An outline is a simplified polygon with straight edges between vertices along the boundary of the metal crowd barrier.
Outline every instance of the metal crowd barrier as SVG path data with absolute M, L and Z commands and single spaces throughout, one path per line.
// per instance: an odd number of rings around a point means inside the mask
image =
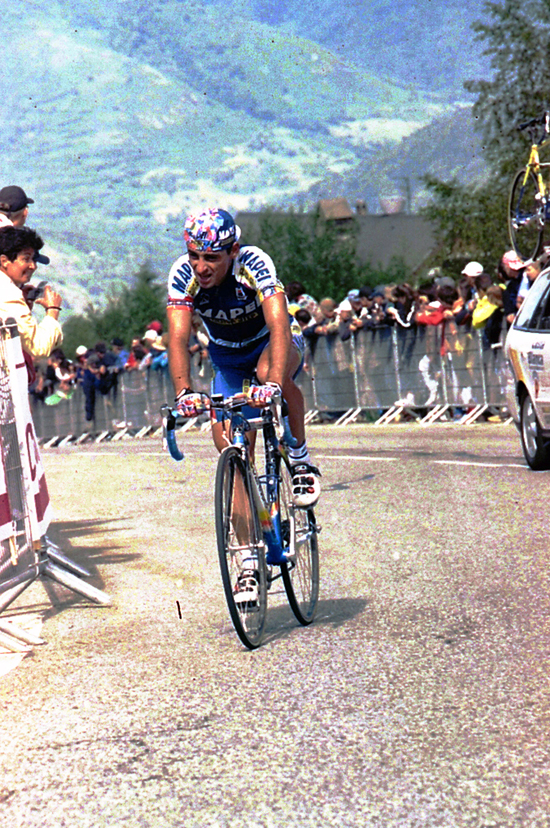
M 475 330 L 466 331 L 447 325 L 443 330 L 441 326 L 420 326 L 415 329 L 403 329 L 397 326 L 358 331 L 346 340 L 335 334 L 310 340 L 305 366 L 298 379 L 305 397 L 306 411 L 334 414 L 350 411 L 370 411 L 380 414 L 394 408 L 400 401 L 408 408 L 452 407 L 465 410 L 474 407 L 503 407 L 505 403 L 505 368 L 502 347 L 486 347 L 481 333 Z M 84 393 L 78 387 L 71 398 L 53 406 L 33 401 L 33 413 L 36 431 L 42 441 L 64 438 L 68 440 L 89 434 L 112 434 L 160 427 L 160 405 L 174 396 L 168 372 L 148 369 L 119 374 L 117 387 L 104 396 L 97 390 L 94 419 L 86 422 Z M 193 388 L 205 391 L 210 389 L 211 365 L 195 363 L 192 367 Z
M 160 406 L 174 397 L 172 383 L 166 370 L 158 371 L 150 369 L 144 371 L 136 370 L 119 374 L 116 385 L 103 395 L 99 389 L 95 389 L 94 419 L 86 420 L 86 401 L 84 392 L 81 386 L 76 387 L 70 398 L 62 400 L 54 405 L 48 405 L 31 397 L 33 417 L 36 431 L 42 443 L 55 438 L 61 438 L 67 441 L 91 434 L 123 434 L 160 425 Z M 211 364 L 192 364 L 193 385 L 197 390 L 209 392 L 212 374 Z
M 505 406 L 505 366 L 501 340 L 494 348 L 484 342 L 482 332 L 461 330 L 450 326 L 420 326 L 415 329 L 404 329 L 397 326 L 358 331 L 343 342 L 337 334 L 319 338 L 311 343 L 311 357 L 306 396 L 307 406 L 320 412 L 365 411 L 383 412 L 397 407 L 433 409 L 439 407 L 452 407 L 458 410 Z

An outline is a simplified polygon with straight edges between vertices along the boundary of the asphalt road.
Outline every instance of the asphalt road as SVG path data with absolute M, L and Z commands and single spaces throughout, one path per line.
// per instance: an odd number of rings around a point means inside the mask
M 430 827 L 550 827 L 550 625 L 550 589 L 547 508 L 550 474 L 527 471 L 513 426 L 311 427 L 310 440 L 323 472 L 324 493 L 318 510 L 322 559 L 320 610 L 314 626 L 298 628 L 281 594 L 272 596 L 265 645 L 251 653 L 240 645 L 227 618 L 216 561 L 212 499 L 216 456 L 205 434 L 186 436 L 187 460 L 176 466 L 154 440 L 44 451 L 44 462 L 57 518 L 52 533 L 67 553 L 92 571 L 92 583 L 112 595 L 113 607 L 90 606 L 59 586 L 34 585 L 17 601 L 15 617 L 31 612 L 43 618 L 42 634 L 49 642 L 0 679 L 1 741 L 0 824 L 12 828 L 219 828 Z

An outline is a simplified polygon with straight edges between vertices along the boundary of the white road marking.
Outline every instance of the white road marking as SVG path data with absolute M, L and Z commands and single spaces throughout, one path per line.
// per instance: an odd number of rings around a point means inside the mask
M 360 455 L 324 455 L 314 452 L 316 459 L 343 460 L 361 460 L 377 462 L 394 462 L 399 458 L 395 457 L 376 457 Z
M 476 466 L 486 468 L 500 468 L 505 467 L 514 468 L 529 469 L 528 464 L 514 463 L 494 463 L 475 461 L 443 460 L 424 458 L 428 462 L 436 464 L 467 466 Z M 376 457 L 360 455 L 323 455 L 315 453 L 315 458 L 326 460 L 350 460 L 376 462 L 402 462 L 403 456 L 387 457 Z
M 442 460 L 432 460 L 431 462 L 438 464 L 467 466 L 480 466 L 484 468 L 498 468 L 507 467 L 514 468 L 529 469 L 528 464 L 512 463 L 488 463 L 472 461 Z
M 514 463 L 495 463 L 476 461 L 467 461 L 451 460 L 431 459 L 424 457 L 423 459 L 430 463 L 447 465 L 468 466 L 476 466 L 486 468 L 501 468 L 505 467 L 512 468 L 529 469 L 528 464 Z M 319 454 L 314 452 L 315 458 L 321 460 L 345 460 L 375 462 L 403 462 L 403 456 L 386 457 L 359 455 L 349 455 Z M 134 451 L 131 456 L 140 456 L 154 458 L 170 456 L 164 452 L 147 451 Z M 84 451 L 79 458 L 90 457 L 104 457 L 109 456 L 108 453 L 100 451 Z M 56 455 L 48 455 L 51 457 Z

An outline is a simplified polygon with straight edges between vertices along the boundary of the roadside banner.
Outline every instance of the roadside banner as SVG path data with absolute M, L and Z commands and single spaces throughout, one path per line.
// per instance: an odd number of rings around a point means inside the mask
M 11 521 L 28 519 L 30 529 L 30 541 L 37 544 L 46 532 L 51 520 L 51 508 L 44 470 L 29 406 L 27 370 L 16 325 L 12 320 L 4 320 L 2 332 L 4 372 L 7 376 L 13 416 L 3 417 L 2 432 L 2 466 L 4 481 L 0 487 L 5 489 L 7 497 L 3 504 L 11 513 Z M 7 394 L 2 394 L 2 405 L 5 409 L 5 414 L 9 415 L 10 401 L 6 399 Z M 0 501 L 0 514 L 2 514 L 2 505 Z

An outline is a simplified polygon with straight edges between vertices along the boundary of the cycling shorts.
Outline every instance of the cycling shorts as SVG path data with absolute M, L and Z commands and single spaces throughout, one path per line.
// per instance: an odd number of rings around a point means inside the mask
M 269 336 L 254 344 L 254 348 L 240 349 L 226 348 L 210 343 L 209 351 L 214 370 L 214 376 L 212 382 L 212 394 L 222 394 L 226 397 L 241 393 L 245 382 L 254 382 L 255 372 L 260 356 L 269 343 Z M 293 380 L 300 372 L 304 364 L 305 342 L 304 337 L 300 334 L 292 335 L 292 340 L 300 355 L 300 363 L 294 375 Z M 258 409 L 247 406 L 242 409 L 245 416 L 251 418 L 258 416 Z

